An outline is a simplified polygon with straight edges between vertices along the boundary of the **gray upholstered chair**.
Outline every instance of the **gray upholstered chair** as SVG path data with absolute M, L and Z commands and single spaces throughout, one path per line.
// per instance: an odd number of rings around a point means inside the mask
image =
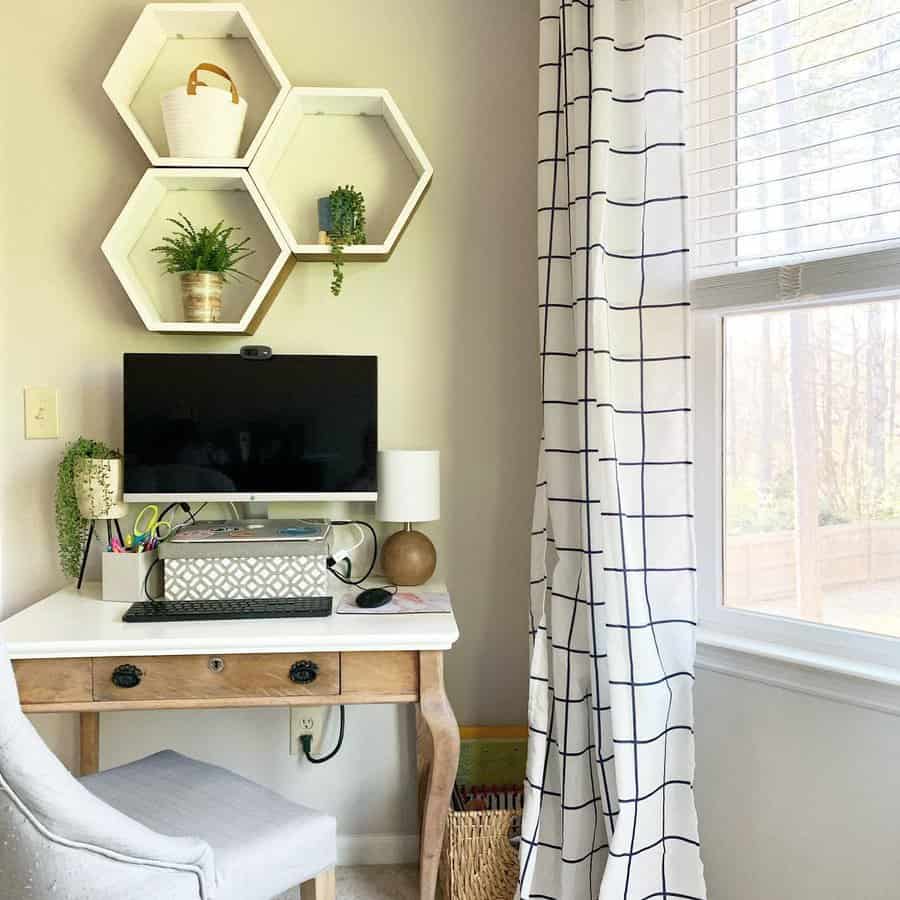
M 22 712 L 7 651 L 0 641 L 0 899 L 9 900 L 268 900 L 300 884 L 302 900 L 334 900 L 335 820 L 329 816 L 303 808 L 228 771 L 166 751 L 137 762 L 79 780 L 73 777 L 48 749 Z

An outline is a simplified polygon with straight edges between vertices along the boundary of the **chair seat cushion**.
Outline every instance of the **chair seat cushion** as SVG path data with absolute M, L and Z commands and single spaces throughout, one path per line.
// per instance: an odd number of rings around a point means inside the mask
M 213 848 L 217 881 L 215 900 L 265 900 L 298 885 L 336 863 L 336 823 L 333 817 L 298 805 L 223 768 L 202 763 L 168 750 L 145 759 L 81 779 L 85 787 L 110 805 L 148 827 L 166 835 L 202 838 Z

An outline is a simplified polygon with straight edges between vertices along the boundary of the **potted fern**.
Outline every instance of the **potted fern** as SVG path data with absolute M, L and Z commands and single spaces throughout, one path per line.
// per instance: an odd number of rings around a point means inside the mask
M 125 515 L 127 508 L 122 501 L 122 487 L 123 465 L 120 451 L 100 441 L 80 437 L 68 444 L 58 465 L 55 505 L 55 513 L 60 562 L 64 575 L 78 577 L 90 521 L 100 519 L 117 519 Z
M 364 196 L 353 185 L 339 186 L 326 198 L 322 198 L 319 203 L 320 230 L 327 235 L 327 241 L 332 247 L 333 273 L 330 292 L 337 297 L 341 292 L 343 280 L 343 251 L 345 246 L 368 243 L 365 230 L 366 221 Z
M 247 248 L 250 238 L 246 237 L 239 241 L 232 240 L 234 233 L 240 229 L 236 226 L 225 226 L 221 220 L 213 228 L 196 226 L 182 213 L 175 219 L 166 219 L 176 227 L 173 233 L 162 238 L 163 243 L 150 249 L 161 256 L 160 261 L 168 274 L 180 274 L 185 318 L 187 322 L 216 322 L 220 319 L 224 284 L 230 277 L 242 277 L 254 280 L 251 276 L 237 268 L 238 264 L 256 251 Z

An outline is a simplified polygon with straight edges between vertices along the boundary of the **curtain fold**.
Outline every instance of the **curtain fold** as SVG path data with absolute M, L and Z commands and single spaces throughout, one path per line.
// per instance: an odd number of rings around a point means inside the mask
M 682 127 L 681 12 L 679 0 L 542 0 L 539 129 L 539 305 L 543 419 L 533 527 L 528 771 L 522 833 L 519 897 L 523 900 L 633 900 L 706 898 L 693 794 L 694 565 L 690 423 L 689 324 Z

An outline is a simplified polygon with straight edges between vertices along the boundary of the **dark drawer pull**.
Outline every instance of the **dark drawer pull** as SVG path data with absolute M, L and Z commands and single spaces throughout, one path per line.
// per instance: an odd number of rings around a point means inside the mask
M 301 660 L 294 663 L 291 667 L 289 673 L 289 677 L 292 682 L 299 684 L 309 684 L 316 680 L 319 670 L 319 666 L 315 662 L 308 660 Z
M 143 676 L 142 670 L 131 664 L 124 664 L 115 668 L 112 673 L 111 680 L 115 686 L 126 689 L 135 687 L 139 685 Z

